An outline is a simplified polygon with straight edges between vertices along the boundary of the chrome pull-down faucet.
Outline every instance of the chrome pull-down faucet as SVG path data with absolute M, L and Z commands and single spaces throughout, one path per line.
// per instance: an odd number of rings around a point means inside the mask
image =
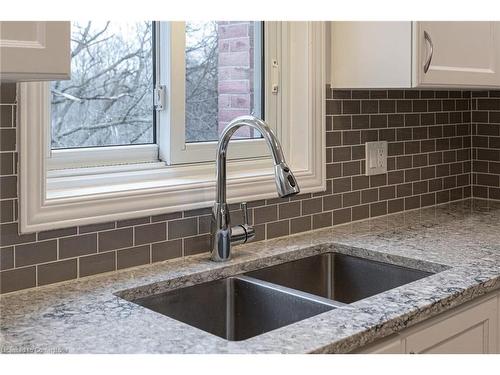
M 287 197 L 299 193 L 300 189 L 294 176 L 285 161 L 280 143 L 268 125 L 262 120 L 252 116 L 240 116 L 231 121 L 224 129 L 218 142 L 216 160 L 216 196 L 212 214 L 211 259 L 218 262 L 230 260 L 231 245 L 245 243 L 253 239 L 255 235 L 255 229 L 249 225 L 247 207 L 246 203 L 241 204 L 244 220 L 242 225 L 231 226 L 229 209 L 226 200 L 226 162 L 228 145 L 233 134 L 242 126 L 248 126 L 257 130 L 264 138 L 271 152 L 273 158 L 276 187 L 279 197 Z

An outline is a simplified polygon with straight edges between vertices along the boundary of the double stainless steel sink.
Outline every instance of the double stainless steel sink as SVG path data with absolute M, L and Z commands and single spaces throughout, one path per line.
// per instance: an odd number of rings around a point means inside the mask
M 235 341 L 243 340 L 293 323 L 423 278 L 433 274 L 428 272 L 338 253 L 325 253 L 249 272 L 240 276 L 235 276 L 170 291 L 137 299 L 132 302 L 225 339 Z
M 334 301 L 325 300 L 319 301 L 303 293 L 244 276 L 237 276 L 184 288 L 154 296 L 145 297 L 134 302 L 155 311 L 228 340 L 243 340 L 257 335 L 298 321 L 330 310 L 337 306 Z

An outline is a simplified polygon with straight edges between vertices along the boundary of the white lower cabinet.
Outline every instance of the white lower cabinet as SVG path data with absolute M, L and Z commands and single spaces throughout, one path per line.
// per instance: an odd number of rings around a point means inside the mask
M 477 354 L 500 353 L 500 293 L 495 293 L 471 302 L 461 307 L 452 310 L 401 332 L 389 338 L 360 349 L 356 353 L 375 354 Z
M 387 339 L 384 339 L 379 342 L 372 344 L 367 347 L 363 347 L 354 353 L 367 354 L 405 354 L 404 342 L 398 334 L 396 337 L 391 337 Z

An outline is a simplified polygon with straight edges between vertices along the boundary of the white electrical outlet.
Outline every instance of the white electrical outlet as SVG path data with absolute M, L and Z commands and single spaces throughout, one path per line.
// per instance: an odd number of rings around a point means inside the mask
M 366 165 L 365 176 L 374 175 L 387 173 L 387 154 L 388 146 L 386 141 L 375 142 L 365 142 Z

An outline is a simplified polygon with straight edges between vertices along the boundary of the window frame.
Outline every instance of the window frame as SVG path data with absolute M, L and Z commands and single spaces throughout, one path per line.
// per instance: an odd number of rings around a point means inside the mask
M 75 169 L 59 170 L 50 170 L 47 126 L 50 122 L 49 104 L 50 100 L 44 82 L 19 83 L 18 98 L 19 140 L 20 156 L 19 165 L 20 189 L 20 229 L 22 233 L 174 212 L 212 206 L 215 193 L 215 162 L 186 164 L 167 166 L 161 163 L 144 163 L 86 169 L 86 174 L 77 173 Z M 276 26 L 288 42 L 279 46 L 283 59 L 290 64 L 282 64 L 279 77 L 281 110 L 276 113 L 276 124 L 282 124 L 280 136 L 285 155 L 304 193 L 324 191 L 326 187 L 324 98 L 325 72 L 325 22 L 276 22 Z M 228 199 L 229 203 L 245 200 L 266 199 L 277 196 L 271 160 L 266 158 L 232 160 L 228 162 Z
M 49 156 L 47 162 L 48 170 L 57 170 L 106 166 L 157 162 L 159 152 L 157 144 L 140 144 L 138 145 L 130 145 L 110 146 L 79 148 L 49 150 Z
M 72 168 L 85 168 L 101 166 L 123 165 L 141 163 L 151 163 L 159 161 L 158 157 L 159 153 L 157 139 L 152 143 L 124 145 L 112 145 L 51 149 L 51 125 L 50 83 L 46 82 L 46 91 L 49 98 L 49 120 L 47 124 L 48 140 L 48 157 L 47 164 L 48 170 L 62 170 Z M 157 113 L 151 105 L 153 113 L 152 120 L 153 122 L 155 138 L 157 138 Z M 154 36 L 152 43 L 152 60 L 154 57 Z M 154 81 L 151 89 L 153 90 Z M 152 25 L 154 28 L 155 21 Z
M 154 111 L 156 142 L 151 144 L 104 146 L 60 149 L 50 149 L 48 165 L 50 170 L 132 164 L 145 162 L 150 163 L 162 161 L 168 165 L 207 162 L 213 161 L 218 141 L 186 143 L 185 138 L 185 22 L 173 22 L 155 21 L 153 25 L 153 51 L 154 81 L 151 90 L 163 89 L 165 101 L 161 109 L 151 109 Z M 280 60 L 278 48 L 281 36 L 276 22 L 265 22 L 264 27 L 264 74 L 277 75 L 272 72 L 271 60 Z M 229 152 L 228 159 L 235 159 L 269 157 L 264 139 L 253 139 L 251 140 L 234 140 L 235 144 Z M 279 137 L 280 133 L 276 121 L 276 113 L 280 111 L 279 93 L 271 92 L 271 85 L 279 82 L 266 80 L 264 86 L 264 118 Z M 259 58 L 254 54 L 254 63 L 262 70 Z M 259 98 L 259 103 L 262 94 L 261 90 L 255 90 Z M 50 94 L 50 85 L 47 89 Z

